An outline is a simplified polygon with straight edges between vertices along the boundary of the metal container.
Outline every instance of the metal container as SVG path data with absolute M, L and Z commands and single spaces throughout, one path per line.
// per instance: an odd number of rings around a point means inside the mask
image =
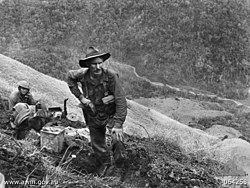
M 63 150 L 64 144 L 64 128 L 62 127 L 58 127 L 54 126 L 56 127 L 45 127 L 40 131 L 41 137 L 40 136 L 41 144 L 41 148 L 45 148 L 49 151 L 52 152 L 59 153 Z

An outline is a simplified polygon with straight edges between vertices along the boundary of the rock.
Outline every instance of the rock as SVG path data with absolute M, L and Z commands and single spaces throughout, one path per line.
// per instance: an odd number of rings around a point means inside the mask
M 237 138 L 243 135 L 237 130 L 233 128 L 224 126 L 222 125 L 213 125 L 213 126 L 205 130 L 205 132 L 207 132 L 209 134 L 219 138 L 222 138 L 227 135 L 229 139 L 230 138 Z
M 233 139 L 227 139 L 222 142 L 220 142 L 215 146 L 210 148 L 209 150 L 210 150 L 207 154 L 211 156 L 215 159 L 229 165 L 237 165 L 235 166 L 233 171 L 229 171 L 230 175 L 234 175 L 234 177 L 238 175 L 242 175 L 243 172 L 246 176 L 241 178 L 245 178 L 250 184 L 250 143 L 247 142 L 241 139 L 235 138 L 231 138 Z

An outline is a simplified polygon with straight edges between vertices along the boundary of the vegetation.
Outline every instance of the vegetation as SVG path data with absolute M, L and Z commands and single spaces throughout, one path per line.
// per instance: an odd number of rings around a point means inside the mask
M 16 59 L 44 73 L 63 80 L 67 70 L 78 67 L 78 59 L 84 55 L 86 47 L 93 45 L 102 50 L 110 51 L 116 60 L 135 66 L 138 73 L 153 80 L 173 85 L 192 85 L 221 94 L 227 92 L 228 88 L 240 87 L 245 88 L 248 82 L 247 71 L 244 67 L 243 61 L 248 61 L 249 45 L 249 11 L 245 1 L 230 0 L 208 0 L 204 1 L 186 0 L 158 0 L 154 1 L 138 0 L 119 0 L 115 1 L 109 0 L 93 1 L 57 0 L 50 1 L 44 0 L 2 0 L 0 8 L 0 53 Z

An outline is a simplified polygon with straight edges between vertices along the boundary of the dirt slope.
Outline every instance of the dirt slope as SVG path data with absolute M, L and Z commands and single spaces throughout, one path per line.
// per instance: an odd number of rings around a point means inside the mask
M 227 163 L 228 162 L 233 161 L 238 168 L 242 169 L 250 175 L 250 144 L 247 142 L 240 139 L 230 139 L 222 141 L 215 137 L 208 134 L 201 130 L 192 128 L 168 117 L 167 116 L 152 109 L 139 104 L 133 101 L 128 100 L 128 115 L 124 126 L 125 132 L 131 135 L 138 135 L 144 137 L 160 137 L 170 142 L 174 142 L 184 152 L 199 154 L 205 155 L 203 157 L 216 158 L 218 161 Z M 73 107 L 78 103 L 69 90 L 66 83 L 42 74 L 20 63 L 2 55 L 0 55 L 0 71 L 1 69 L 0 80 L 2 88 L 1 93 L 6 94 L 15 88 L 15 83 L 21 79 L 26 79 L 34 85 L 34 90 L 35 96 L 40 97 L 52 105 L 62 105 L 63 98 L 69 98 L 69 102 L 70 110 L 76 111 L 80 114 L 79 110 Z M 248 176 L 248 180 L 250 183 L 250 179 Z
M 208 134 L 201 130 L 192 128 L 168 117 L 154 110 L 144 106 L 136 103 L 132 101 L 129 101 L 129 116 L 125 123 L 125 131 L 128 133 L 148 137 L 148 135 L 151 137 L 156 136 L 161 137 L 169 141 L 176 143 L 182 149 L 186 152 L 197 153 L 202 153 L 206 157 L 214 158 L 221 162 L 226 163 L 231 163 L 236 165 L 238 169 L 243 170 L 248 175 L 247 179 L 250 184 L 250 143 L 247 142 L 241 139 L 227 139 L 223 141 L 215 137 Z M 232 172 L 236 177 L 238 172 Z

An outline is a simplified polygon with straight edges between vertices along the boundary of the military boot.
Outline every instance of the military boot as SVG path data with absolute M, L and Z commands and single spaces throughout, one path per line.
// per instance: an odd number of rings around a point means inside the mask
M 107 171 L 110 167 L 111 165 L 111 161 L 109 153 L 108 154 L 108 151 L 106 155 L 99 158 L 98 160 L 99 160 L 101 165 L 99 166 L 97 170 L 97 174 L 101 177 L 105 176 L 105 175 Z
M 127 158 L 126 149 L 124 143 L 120 141 L 116 141 L 113 145 L 112 152 L 113 150 L 113 156 L 115 164 L 119 169 L 120 166 L 121 168 Z

